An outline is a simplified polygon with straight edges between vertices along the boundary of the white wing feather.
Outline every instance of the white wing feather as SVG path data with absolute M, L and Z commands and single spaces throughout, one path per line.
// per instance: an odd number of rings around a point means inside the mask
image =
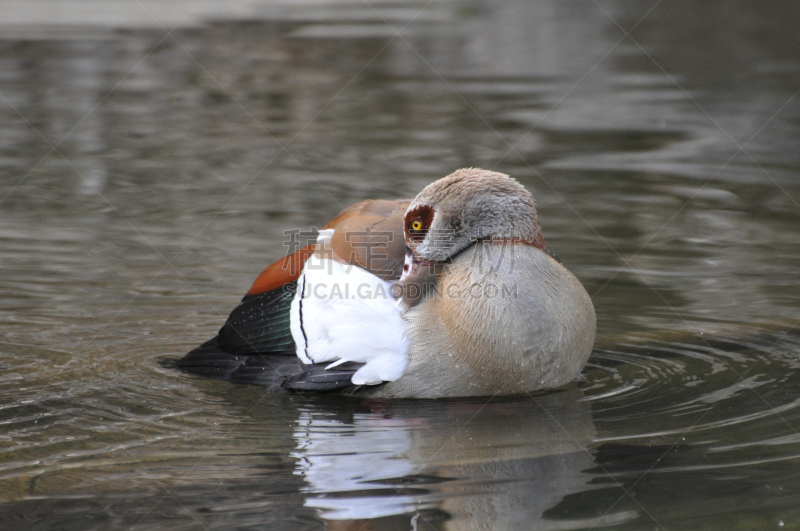
M 354 265 L 343 264 L 325 256 L 332 256 L 326 252 L 333 230 L 319 231 L 318 244 L 322 250 L 310 256 L 298 281 L 297 290 L 291 309 L 291 329 L 297 348 L 297 355 L 305 364 L 331 362 L 329 368 L 348 361 L 365 363 L 352 377 L 352 382 L 357 385 L 377 384 L 398 379 L 403 373 L 408 362 L 408 344 L 405 335 L 406 325 L 402 318 L 398 305 L 391 292 L 391 284 Z

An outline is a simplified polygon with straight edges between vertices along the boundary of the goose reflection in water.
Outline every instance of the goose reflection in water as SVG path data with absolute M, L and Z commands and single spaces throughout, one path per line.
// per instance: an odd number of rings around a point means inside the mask
M 297 446 L 293 455 L 297 460 L 295 472 L 304 478 L 305 506 L 318 509 L 330 529 L 349 529 L 356 522 L 359 529 L 420 528 L 422 520 L 436 528 L 458 530 L 497 529 L 566 529 L 599 523 L 596 518 L 584 521 L 547 519 L 545 513 L 570 494 L 593 488 L 587 484 L 594 476 L 585 472 L 595 467 L 593 455 L 587 449 L 596 434 L 589 403 L 575 384 L 562 390 L 520 399 L 478 399 L 451 401 L 429 401 L 363 402 L 369 410 L 361 413 L 345 406 L 338 411 L 314 406 L 302 407 L 294 433 Z M 629 511 L 608 515 L 602 523 L 620 523 L 636 516 Z

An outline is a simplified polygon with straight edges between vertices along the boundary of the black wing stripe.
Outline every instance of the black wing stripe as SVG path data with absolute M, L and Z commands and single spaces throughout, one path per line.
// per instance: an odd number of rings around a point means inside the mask
M 217 344 L 220 350 L 227 353 L 243 355 L 265 353 L 294 353 L 295 346 L 290 327 L 290 313 L 291 303 L 296 291 L 297 283 L 292 282 L 280 288 L 258 295 L 247 297 L 232 311 L 227 321 L 218 333 Z
M 287 376 L 283 384 L 283 388 L 295 391 L 332 391 L 341 390 L 354 387 L 352 380 L 353 374 L 364 365 L 363 363 L 351 362 L 347 362 L 327 370 L 328 363 L 324 363 L 309 365 L 305 365 L 303 372 L 295 375 Z
M 310 358 L 308 355 L 308 341 L 306 333 L 304 328 L 303 317 L 303 298 L 305 295 L 305 287 L 306 283 L 305 274 L 302 274 L 302 287 L 300 291 L 300 296 L 298 305 L 299 311 L 299 323 L 303 338 L 304 341 L 303 350 L 307 359 L 310 360 Z

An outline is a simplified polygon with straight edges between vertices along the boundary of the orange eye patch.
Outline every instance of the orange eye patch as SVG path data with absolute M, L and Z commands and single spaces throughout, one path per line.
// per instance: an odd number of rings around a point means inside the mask
M 422 241 L 431 225 L 434 215 L 434 210 L 427 206 L 420 206 L 411 211 L 406 214 L 406 238 L 412 241 Z

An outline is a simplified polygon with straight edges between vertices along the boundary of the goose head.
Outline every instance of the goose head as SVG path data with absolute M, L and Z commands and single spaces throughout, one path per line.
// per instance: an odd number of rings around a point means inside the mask
M 421 191 L 408 207 L 404 220 L 404 235 L 407 250 L 403 276 L 407 277 L 420 267 L 445 262 L 479 240 L 499 240 L 525 244 L 543 248 L 545 244 L 539 224 L 533 196 L 519 182 L 505 174 L 474 168 L 459 170 L 429 185 Z
M 421 191 L 408 207 L 404 220 L 404 234 L 407 248 L 419 260 L 431 262 L 442 262 L 456 255 L 476 241 L 491 239 L 508 240 L 544 248 L 544 242 L 538 220 L 533 196 L 519 182 L 505 174 L 473 168 L 459 170 L 429 185 Z

